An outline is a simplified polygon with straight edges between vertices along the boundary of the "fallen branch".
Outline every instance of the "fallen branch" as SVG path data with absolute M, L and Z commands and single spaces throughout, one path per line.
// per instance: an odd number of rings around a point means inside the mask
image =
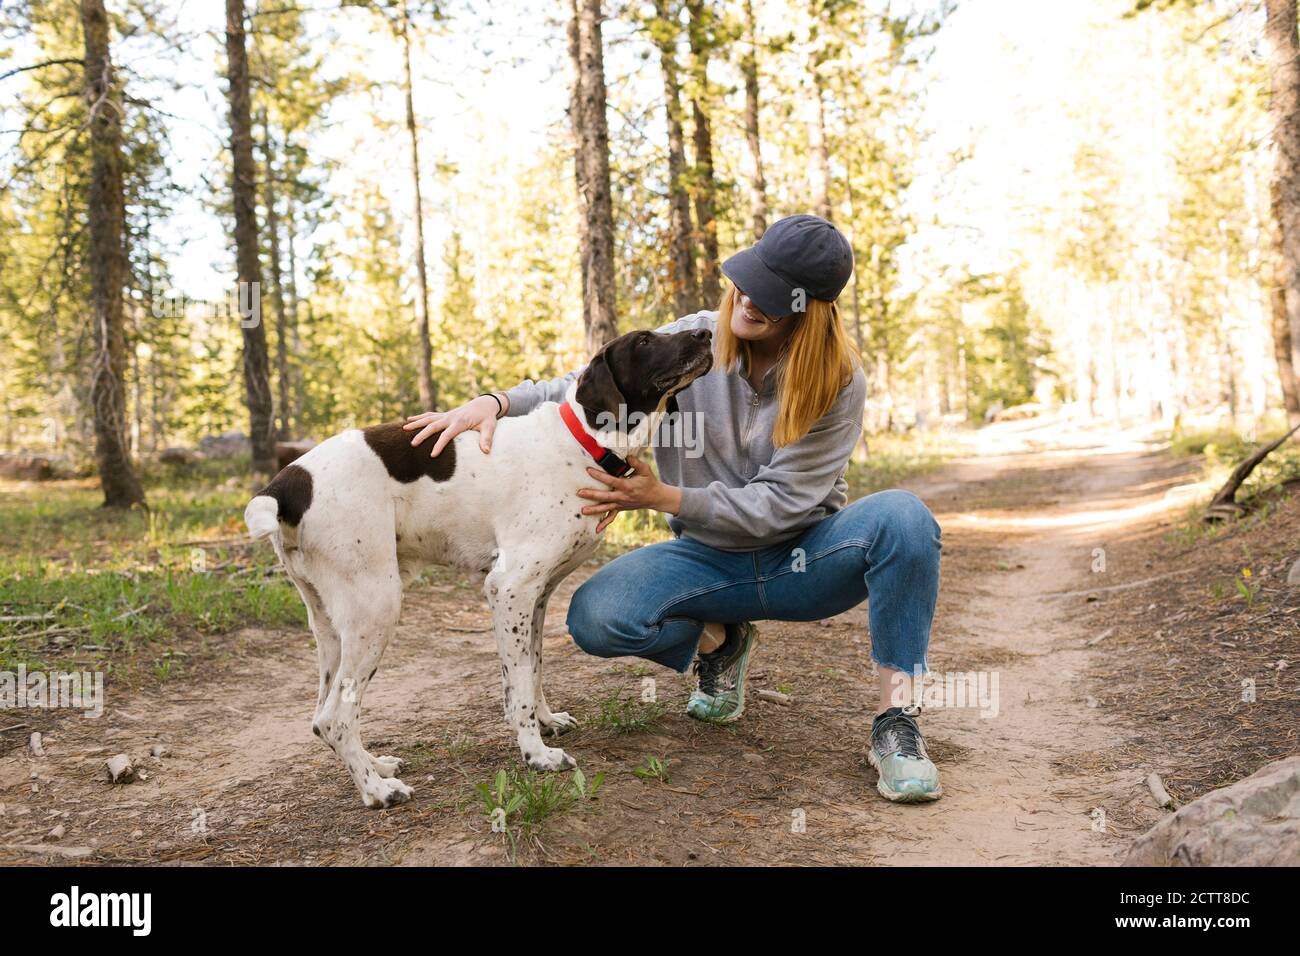
M 1225 483 L 1215 495 L 1207 507 L 1203 520 L 1209 524 L 1237 517 L 1245 513 L 1245 508 L 1235 500 L 1235 496 L 1240 487 L 1253 471 L 1264 459 L 1293 435 L 1300 428 L 1299 424 L 1276 440 L 1262 447 L 1237 465 Z

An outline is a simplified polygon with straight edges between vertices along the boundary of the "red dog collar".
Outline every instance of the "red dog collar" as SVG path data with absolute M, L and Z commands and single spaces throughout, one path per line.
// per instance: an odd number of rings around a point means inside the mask
M 611 450 L 597 443 L 582 426 L 576 414 L 567 401 L 560 404 L 560 414 L 569 430 L 574 437 L 603 470 L 617 477 L 626 477 L 634 473 L 634 468 L 624 459 Z

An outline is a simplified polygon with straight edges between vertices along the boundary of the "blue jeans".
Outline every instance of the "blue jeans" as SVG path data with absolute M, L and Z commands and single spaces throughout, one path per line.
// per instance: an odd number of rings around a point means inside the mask
M 582 650 L 599 657 L 636 656 L 685 672 L 694 658 L 705 622 L 730 623 L 760 620 L 814 621 L 836 615 L 861 603 L 870 593 L 869 620 L 873 659 L 882 666 L 909 672 L 926 669 L 926 655 L 939 584 L 940 529 L 927 507 L 909 491 L 889 490 L 865 497 L 829 516 L 791 540 L 772 547 L 748 552 L 723 551 L 683 538 L 650 545 L 625 554 L 608 563 L 574 592 L 567 618 L 569 632 Z

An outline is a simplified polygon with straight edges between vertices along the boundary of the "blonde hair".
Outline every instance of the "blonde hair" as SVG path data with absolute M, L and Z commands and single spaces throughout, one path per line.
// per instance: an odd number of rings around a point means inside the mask
M 810 298 L 805 314 L 789 316 L 782 321 L 798 323 L 784 346 L 784 362 L 778 373 L 777 387 L 779 406 L 772 444 L 778 448 L 794 443 L 804 437 L 815 422 L 829 411 L 841 389 L 850 381 L 861 360 L 844 327 L 838 306 L 835 302 Z M 742 352 L 748 362 L 751 358 L 749 343 L 735 336 L 731 329 L 731 316 L 738 299 L 737 289 L 729 287 L 719 305 L 717 327 L 714 339 L 716 360 L 729 372 L 737 369 Z

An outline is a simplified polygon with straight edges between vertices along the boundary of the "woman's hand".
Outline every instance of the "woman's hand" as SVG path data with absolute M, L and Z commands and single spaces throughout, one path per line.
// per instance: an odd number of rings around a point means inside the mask
M 490 453 L 492 437 L 497 423 L 497 414 L 500 408 L 508 408 L 508 398 L 502 407 L 490 395 L 484 395 L 448 412 L 428 412 L 409 417 L 403 428 L 408 431 L 421 429 L 411 442 L 412 446 L 419 446 L 428 436 L 441 432 L 431 451 L 431 457 L 437 457 L 447 444 L 463 431 L 474 429 L 480 432 L 479 445 L 484 454 Z
M 608 487 L 602 488 L 583 488 L 578 491 L 579 496 L 600 503 L 584 506 L 581 510 L 584 515 L 604 514 L 596 529 L 600 533 L 612 522 L 619 512 L 647 508 L 673 514 L 680 510 L 681 498 L 680 489 L 660 482 L 646 463 L 629 454 L 627 460 L 635 472 L 626 478 L 618 478 L 598 468 L 588 467 L 588 474 Z

